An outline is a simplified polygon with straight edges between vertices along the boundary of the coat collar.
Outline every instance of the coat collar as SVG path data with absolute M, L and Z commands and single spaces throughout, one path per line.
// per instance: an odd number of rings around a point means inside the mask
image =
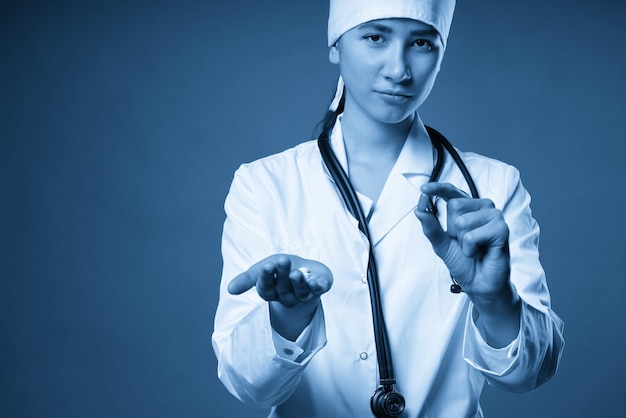
M 421 194 L 420 189 L 421 185 L 427 182 L 433 169 L 433 148 L 425 128 L 417 113 L 414 122 L 396 162 L 392 169 L 376 204 L 368 225 L 373 247 L 402 219 L 413 211 L 417 204 Z M 344 170 L 348 172 L 347 158 L 343 138 L 340 115 L 334 127 L 330 138 L 331 146 Z M 364 208 L 366 214 L 373 202 L 361 195 Z

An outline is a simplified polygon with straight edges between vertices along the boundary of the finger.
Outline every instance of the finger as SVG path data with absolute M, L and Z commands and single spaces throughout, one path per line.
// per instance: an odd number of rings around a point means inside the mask
M 315 279 L 315 285 L 314 287 L 318 294 L 321 294 L 329 291 L 333 284 L 334 279 L 332 273 L 328 267 L 321 263 L 316 262 L 307 267 L 311 270 L 309 276 L 305 276 L 310 289 L 311 287 L 310 279 Z
M 451 199 L 458 198 L 470 198 L 472 197 L 462 190 L 449 183 L 430 182 L 421 186 L 421 192 L 430 196 L 436 196 L 442 198 L 447 201 Z
M 333 283 L 333 277 L 332 273 L 328 267 L 319 261 L 304 259 L 297 259 L 293 264 L 302 274 L 303 282 L 298 285 L 306 286 L 307 292 L 313 293 L 315 295 L 320 295 L 329 291 Z
M 236 295 L 244 292 L 255 286 L 259 286 L 257 282 L 264 267 L 272 270 L 272 277 L 273 279 L 274 260 L 277 256 L 270 256 L 260 261 L 253 265 L 246 271 L 237 276 L 229 283 L 228 288 L 229 293 Z
M 467 205 L 461 208 L 455 207 L 451 208 L 457 215 L 449 219 L 449 223 L 453 224 L 455 229 L 457 230 L 459 239 L 466 233 L 491 223 L 498 225 L 503 229 L 507 229 L 502 213 L 492 205 L 486 206 L 492 203 L 488 200 L 485 206 L 476 208 L 475 205 Z M 456 206 L 449 203 L 449 206 Z M 474 204 L 479 204 L 477 200 Z
M 443 229 L 436 216 L 432 213 L 425 210 L 428 207 L 430 199 L 428 195 L 422 194 L 417 207 L 414 213 L 421 223 L 423 231 L 425 235 L 431 243 L 436 254 L 442 257 L 446 254 L 450 245 L 450 238 L 446 232 Z
M 292 283 L 293 288 L 293 292 L 295 296 L 299 301 L 303 302 L 307 302 L 314 296 L 307 285 L 306 278 L 311 275 L 305 267 L 300 269 L 294 270 L 290 273 L 289 277 Z
M 310 292 L 318 296 L 323 294 L 329 291 L 332 286 L 333 281 L 332 274 L 328 273 L 312 273 L 305 280 L 307 286 Z
M 461 238 L 463 231 L 459 227 L 459 218 L 460 218 L 469 213 L 475 213 L 482 214 L 483 218 L 486 210 L 491 209 L 495 206 L 492 201 L 487 199 L 457 198 L 452 198 L 447 203 L 447 233 L 452 237 Z
M 228 291 L 230 294 L 237 295 L 241 294 L 250 289 L 256 285 L 256 277 L 247 271 L 240 274 L 233 279 L 228 285 Z
M 280 302 L 287 306 L 292 306 L 298 302 L 293 292 L 293 288 L 292 283 L 289 277 L 289 272 L 285 275 L 281 273 L 280 275 L 277 274 L 275 289 L 277 295 Z
M 448 213 L 453 215 L 455 218 L 463 214 L 470 212 L 474 212 L 486 210 L 490 210 L 495 208 L 495 204 L 489 199 L 458 198 L 451 198 L 447 203 L 447 207 Z
M 307 284 L 310 291 L 313 295 L 319 296 L 329 291 L 331 286 L 330 282 L 323 278 L 313 278 L 308 280 L 307 279 Z
M 459 240 L 462 246 L 464 254 L 469 257 L 476 258 L 480 258 L 491 248 L 502 248 L 508 245 L 509 229 L 500 211 L 495 209 L 488 211 L 482 211 L 469 213 L 457 219 L 457 223 L 462 232 L 459 235 Z
M 422 193 L 418 202 L 418 204 L 416 208 L 417 211 L 428 213 L 436 216 L 437 212 L 436 206 L 432 200 L 430 195 L 423 193 Z
M 502 212 L 492 206 L 491 207 L 487 206 L 478 207 L 475 205 L 467 205 L 462 208 L 456 207 L 452 207 L 453 210 L 459 213 L 454 219 L 455 225 L 459 230 L 467 231 L 475 229 L 492 222 L 502 223 L 502 224 L 506 225 L 503 217 Z M 481 203 L 477 201 L 472 203 Z M 449 205 L 449 207 L 456 205 Z
M 285 306 L 290 307 L 297 305 L 299 302 L 296 296 L 295 296 L 292 282 L 290 278 L 291 260 L 289 256 L 285 255 L 279 255 L 276 260 L 276 283 L 275 290 L 279 301 Z
M 276 287 L 275 289 L 276 281 L 275 277 L 276 275 L 276 265 L 271 262 L 267 262 L 262 265 L 260 273 L 257 282 L 256 286 L 258 294 L 265 300 L 268 301 L 276 300 L 277 298 Z
M 275 261 L 276 265 L 276 273 L 277 279 L 288 279 L 289 274 L 291 270 L 291 259 L 286 255 L 282 254 L 277 257 Z

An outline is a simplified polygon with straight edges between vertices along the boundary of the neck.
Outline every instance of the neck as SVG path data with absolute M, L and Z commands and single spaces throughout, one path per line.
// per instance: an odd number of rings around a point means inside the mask
M 388 160 L 395 161 L 403 146 L 414 121 L 416 115 L 413 115 L 400 122 L 391 124 L 379 122 L 371 119 L 359 117 L 354 112 L 344 111 L 341 122 L 344 141 L 347 156 L 349 160 L 368 160 L 373 161 Z

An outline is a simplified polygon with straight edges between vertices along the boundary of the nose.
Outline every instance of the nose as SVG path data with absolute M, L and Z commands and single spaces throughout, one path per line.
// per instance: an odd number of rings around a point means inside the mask
M 397 83 L 404 82 L 412 78 L 412 74 L 406 55 L 406 51 L 399 45 L 388 48 L 381 74 L 387 79 Z

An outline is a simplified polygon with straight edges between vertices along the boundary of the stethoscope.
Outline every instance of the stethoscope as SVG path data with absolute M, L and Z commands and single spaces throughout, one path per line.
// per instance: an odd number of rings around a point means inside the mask
M 405 410 L 405 398 L 395 388 L 396 381 L 394 376 L 392 360 L 380 297 L 379 282 L 376 263 L 367 224 L 367 219 L 361 207 L 356 193 L 348 177 L 331 148 L 328 129 L 323 131 L 318 138 L 318 144 L 322 158 L 337 186 L 338 190 L 351 214 L 358 220 L 359 228 L 369 242 L 368 282 L 372 311 L 375 342 L 379 372 L 379 386 L 372 395 L 370 401 L 370 407 L 375 416 L 379 418 L 389 418 L 398 417 Z M 426 129 L 437 154 L 435 166 L 429 180 L 434 183 L 438 180 L 444 165 L 444 148 L 447 150 L 462 173 L 468 185 L 473 198 L 478 198 L 478 193 L 474 182 L 466 166 L 457 152 L 452 145 L 441 133 L 426 125 Z M 454 293 L 460 293 L 462 289 L 456 280 L 451 276 L 453 282 L 450 289 Z M 430 211 L 435 212 L 435 206 L 431 203 Z

